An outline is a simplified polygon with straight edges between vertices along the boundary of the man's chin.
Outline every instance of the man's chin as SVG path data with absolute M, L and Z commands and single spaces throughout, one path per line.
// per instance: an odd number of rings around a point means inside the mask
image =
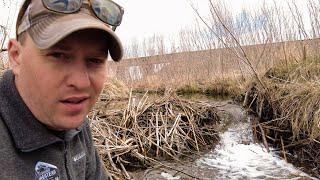
M 79 117 L 75 117 L 61 118 L 61 120 L 52 127 L 50 128 L 58 131 L 69 130 L 74 129 L 79 127 L 84 122 L 85 118 L 86 117 L 83 116 Z

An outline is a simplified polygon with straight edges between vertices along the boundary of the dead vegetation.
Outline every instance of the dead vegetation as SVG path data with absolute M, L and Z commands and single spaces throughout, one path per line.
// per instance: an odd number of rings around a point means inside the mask
M 5 68 L 3 68 L 3 65 L 2 67 L 0 63 L 0 78 L 2 76 L 5 70 Z
M 218 136 L 215 127 L 219 121 L 217 110 L 214 106 L 203 102 L 192 102 L 180 99 L 167 91 L 162 98 L 151 101 L 147 94 L 138 99 L 130 95 L 128 103 L 125 108 L 114 110 L 105 107 L 108 101 L 101 101 L 98 103 L 100 108 L 96 108 L 89 114 L 94 140 L 97 148 L 111 176 L 116 179 L 130 178 L 127 170 L 139 168 L 144 168 L 161 164 L 159 160 L 174 160 L 178 161 L 194 153 L 207 148 L 218 140 Z M 186 171 L 181 173 L 189 174 Z
M 276 151 L 280 152 L 285 159 L 292 162 L 298 166 L 304 167 L 304 170 L 320 178 L 320 155 L 319 151 L 320 147 L 320 99 L 319 78 L 320 58 L 313 58 L 311 59 L 305 59 L 300 62 L 296 62 L 286 66 L 279 66 L 268 71 L 263 79 L 267 88 L 260 87 L 259 83 L 253 83 L 246 94 L 244 105 L 257 114 L 258 118 L 254 127 L 257 137 L 263 139 L 273 145 Z
M 0 52 L 0 77 L 1 77 L 3 73 L 7 68 L 8 70 L 8 65 L 6 64 L 4 58 L 1 56 L 2 54 L 1 50 Z
M 210 81 L 211 82 L 199 83 L 187 84 L 176 89 L 176 93 L 179 95 L 205 94 L 207 96 L 219 98 L 231 98 L 235 99 L 240 97 L 242 93 L 242 89 L 236 79 L 222 78 L 218 78 Z

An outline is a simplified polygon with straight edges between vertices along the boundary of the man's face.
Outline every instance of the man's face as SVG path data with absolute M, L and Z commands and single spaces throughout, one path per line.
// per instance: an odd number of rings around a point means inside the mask
M 75 128 L 82 124 L 85 116 L 93 106 L 98 98 L 106 79 L 107 41 L 99 30 L 85 30 L 73 33 L 49 49 L 43 50 L 39 50 L 28 34 L 26 40 L 23 46 L 19 46 L 20 50 L 17 57 L 17 63 L 12 68 L 15 75 L 15 80 L 18 90 L 24 101 L 36 118 L 51 129 L 58 130 L 63 130 Z

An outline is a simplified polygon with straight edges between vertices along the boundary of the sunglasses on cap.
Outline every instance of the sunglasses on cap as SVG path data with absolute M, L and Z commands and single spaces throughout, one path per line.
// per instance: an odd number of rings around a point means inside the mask
M 96 17 L 102 21 L 103 22 L 111 26 L 114 31 L 115 31 L 116 27 L 120 25 L 121 23 L 124 12 L 124 9 L 119 5 L 111 0 L 87 0 L 87 2 L 84 1 L 86 0 L 41 0 L 44 7 L 50 11 L 57 13 L 70 14 L 78 12 L 81 8 L 83 4 L 88 4 L 89 2 L 89 5 Z M 22 18 L 22 17 L 30 3 L 31 3 L 31 0 L 26 0 L 22 7 L 23 11 L 19 13 L 18 19 L 18 23 Z

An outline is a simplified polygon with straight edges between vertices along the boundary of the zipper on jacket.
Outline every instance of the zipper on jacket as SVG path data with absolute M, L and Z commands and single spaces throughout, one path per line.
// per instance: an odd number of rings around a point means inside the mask
M 64 146 L 64 155 L 65 165 L 67 176 L 69 180 L 72 180 L 72 178 L 69 171 L 68 156 L 68 144 L 65 140 L 63 144 Z

